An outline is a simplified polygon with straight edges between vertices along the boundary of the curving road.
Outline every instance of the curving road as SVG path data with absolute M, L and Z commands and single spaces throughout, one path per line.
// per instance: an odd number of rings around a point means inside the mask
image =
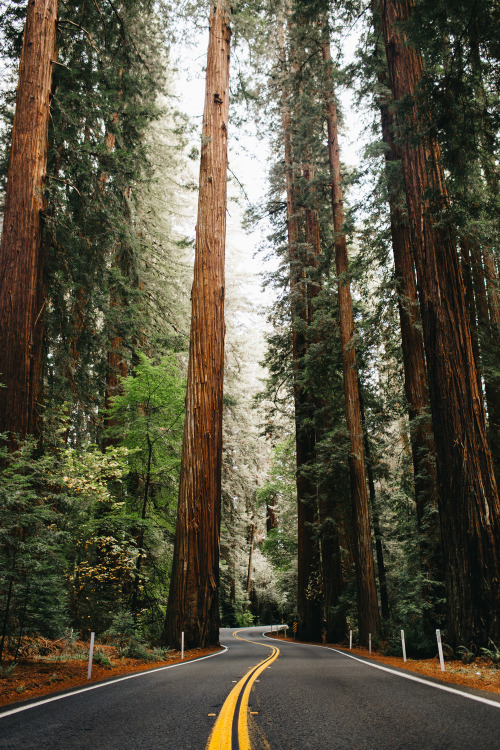
M 0 748 L 12 750 L 171 750 L 248 750 L 247 718 L 252 750 L 392 750 L 398 748 L 409 750 L 497 750 L 500 746 L 500 700 L 492 694 L 446 686 L 429 680 L 424 683 L 403 677 L 409 673 L 374 668 L 373 663 L 329 649 L 266 639 L 261 627 L 241 630 L 221 630 L 221 641 L 229 650 L 216 656 L 111 681 L 91 688 L 4 709 L 0 714 Z M 278 645 L 280 654 L 272 652 Z

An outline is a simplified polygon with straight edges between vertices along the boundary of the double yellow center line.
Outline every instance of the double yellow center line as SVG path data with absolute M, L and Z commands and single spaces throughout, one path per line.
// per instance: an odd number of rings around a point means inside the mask
M 232 634 L 240 640 L 259 645 L 264 645 L 272 651 L 271 655 L 251 669 L 234 687 L 223 705 L 207 743 L 206 750 L 251 750 L 248 726 L 248 707 L 250 692 L 255 681 L 263 671 L 278 658 L 280 652 L 278 648 L 265 644 L 255 642 L 241 637 L 236 633 Z

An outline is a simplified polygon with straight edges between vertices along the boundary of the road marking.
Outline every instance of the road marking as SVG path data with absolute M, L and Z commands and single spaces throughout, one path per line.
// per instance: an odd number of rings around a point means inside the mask
M 222 646 L 222 650 L 213 654 L 182 662 L 175 664 L 159 667 L 118 678 L 113 679 L 69 692 L 63 694 L 57 695 L 22 706 L 17 707 L 0 713 L 0 719 L 10 715 L 25 711 L 51 702 L 68 698 L 81 693 L 106 687 L 123 681 L 132 679 L 178 667 L 186 667 L 194 663 L 223 654 L 229 649 L 225 646 Z
M 304 644 L 299 642 L 289 641 L 289 645 L 297 645 L 308 646 L 316 648 L 323 648 L 359 662 L 367 666 L 384 671 L 402 678 L 422 684 L 478 702 L 500 709 L 500 701 L 496 701 L 450 687 L 447 685 L 435 683 L 410 673 L 403 673 L 370 661 L 365 661 L 364 659 L 348 654 L 343 651 L 331 647 L 313 644 Z M 266 633 L 262 633 L 263 636 L 272 640 Z
M 278 648 L 239 637 L 238 631 L 232 634 L 236 639 L 273 649 L 271 655 L 260 662 L 247 674 L 239 680 L 232 690 L 224 703 L 208 740 L 205 750 L 251 750 L 248 726 L 248 707 L 250 692 L 253 685 L 257 678 L 270 664 L 278 658 L 280 652 Z

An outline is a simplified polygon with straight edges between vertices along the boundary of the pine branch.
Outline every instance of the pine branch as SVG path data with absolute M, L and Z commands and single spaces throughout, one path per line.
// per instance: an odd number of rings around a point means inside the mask
M 95 51 L 100 55 L 100 51 L 95 45 L 89 32 L 83 27 L 81 25 L 67 19 L 58 21 L 58 27 L 61 27 L 62 24 L 68 24 L 77 28 L 84 32 L 88 39 L 90 44 Z

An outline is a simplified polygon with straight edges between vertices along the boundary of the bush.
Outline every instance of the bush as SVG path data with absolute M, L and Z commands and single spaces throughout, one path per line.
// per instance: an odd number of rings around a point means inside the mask
M 150 650 L 143 644 L 136 640 L 131 640 L 127 646 L 119 649 L 119 656 L 124 657 L 138 659 L 145 661 L 164 661 L 169 651 L 169 648 L 156 647 Z
M 146 661 L 152 661 L 156 659 L 149 650 L 142 644 L 136 640 L 131 640 L 129 644 L 125 647 L 119 649 L 119 655 L 123 657 L 138 659 Z
M 236 623 L 237 627 L 246 627 L 254 625 L 255 616 L 249 612 L 242 612 L 235 614 Z
M 101 650 L 97 650 L 93 656 L 93 662 L 102 666 L 109 667 L 113 666 L 108 656 Z
M 496 645 L 490 640 L 490 642 L 493 648 L 491 649 L 485 648 L 481 648 L 482 654 L 488 657 L 494 665 L 498 668 L 500 667 L 500 651 Z

